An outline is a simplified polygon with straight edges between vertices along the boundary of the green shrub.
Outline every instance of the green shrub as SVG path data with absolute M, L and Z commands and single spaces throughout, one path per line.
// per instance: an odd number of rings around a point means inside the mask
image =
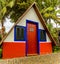
M 54 46 L 53 48 L 53 52 L 60 52 L 60 47 L 58 46 Z

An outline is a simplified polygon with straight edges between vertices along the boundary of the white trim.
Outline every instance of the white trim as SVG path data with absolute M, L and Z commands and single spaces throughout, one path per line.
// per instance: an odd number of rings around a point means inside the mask
M 51 43 L 53 42 L 51 42 L 38 42 L 41 43 L 48 43 L 46 44 Z
M 16 43 L 23 43 L 21 42 L 26 43 L 26 41 L 25 41 L 14 41 L 14 43 L 18 42 Z
M 13 42 L 3 42 L 6 43 L 26 43 L 26 41 L 15 41 Z

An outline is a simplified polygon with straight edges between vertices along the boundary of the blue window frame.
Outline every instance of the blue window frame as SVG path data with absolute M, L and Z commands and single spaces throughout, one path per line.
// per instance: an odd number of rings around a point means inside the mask
M 25 41 L 25 37 L 26 33 L 25 34 L 26 30 L 25 27 L 16 25 L 14 28 L 14 41 Z
M 41 29 L 40 30 L 40 41 L 46 41 L 46 31 Z

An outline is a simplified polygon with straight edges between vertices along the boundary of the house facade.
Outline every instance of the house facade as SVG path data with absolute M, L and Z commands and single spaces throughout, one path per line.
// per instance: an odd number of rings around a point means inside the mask
M 11 58 L 18 57 L 22 57 L 30 55 L 38 55 L 39 53 L 39 55 L 43 54 L 47 54 L 52 53 L 52 46 L 53 44 L 52 43 L 56 44 L 55 43 L 55 42 L 51 36 L 49 32 L 43 19 L 40 13 L 39 12 L 39 11 L 35 3 L 33 3 L 22 16 L 18 19 L 16 23 L 11 29 L 7 35 L 6 35 L 2 41 L 3 43 L 3 54 L 2 52 L 3 58 Z

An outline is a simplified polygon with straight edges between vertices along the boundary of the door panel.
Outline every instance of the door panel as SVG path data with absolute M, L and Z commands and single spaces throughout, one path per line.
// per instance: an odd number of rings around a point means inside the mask
M 27 23 L 27 44 L 28 48 L 27 51 L 28 49 L 28 54 L 37 54 L 37 25 L 33 23 Z

